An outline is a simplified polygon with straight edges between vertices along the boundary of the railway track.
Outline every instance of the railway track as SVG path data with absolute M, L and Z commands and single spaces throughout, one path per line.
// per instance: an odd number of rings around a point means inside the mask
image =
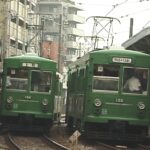
M 36 137 L 22 137 L 13 135 L 9 133 L 7 135 L 7 139 L 6 139 L 9 146 L 9 148 L 5 147 L 1 148 L 3 149 L 12 150 L 31 150 L 35 148 L 35 149 L 50 150 L 70 150 L 70 148 L 66 147 L 59 143 L 55 141 L 49 137 L 45 135 Z
M 49 139 L 51 138 L 46 135 L 43 135 L 44 139 L 45 140 L 49 143 L 48 144 L 52 145 L 59 150 L 70 150 L 70 148 L 66 147 L 63 145 L 51 139 Z
M 98 147 L 95 149 L 100 150 L 98 149 L 109 150 L 150 150 L 150 145 L 140 144 L 132 144 L 132 147 L 131 144 L 118 145 L 116 144 L 112 145 L 114 144 L 108 144 L 110 143 L 107 144 L 98 142 L 96 147 Z
M 123 150 L 127 148 L 126 146 L 120 146 L 112 145 L 104 143 L 98 142 L 97 145 L 98 150 L 99 148 L 105 150 Z
M 2 134 L 0 136 L 0 150 L 34 150 L 32 149 L 41 150 L 70 150 L 74 149 L 83 150 L 101 150 L 99 149 L 106 150 L 150 150 L 150 146 L 147 142 L 147 145 L 143 143 L 140 144 L 136 143 L 133 145 L 127 144 L 120 144 L 116 142 L 104 142 L 90 141 L 90 142 L 86 140 L 81 138 L 78 142 L 77 145 L 72 145 L 68 140 L 70 136 L 65 132 L 64 127 L 57 127 L 57 126 L 49 133 L 52 133 L 48 136 L 44 134 L 42 135 L 32 135 L 34 134 L 26 135 L 27 134 L 21 135 L 8 133 Z
M 142 150 L 150 150 L 150 145 L 148 145 L 138 144 L 139 149 Z
M 11 134 L 9 132 L 7 136 L 8 138 L 8 140 L 11 144 L 14 150 L 21 150 L 22 149 L 14 140 Z

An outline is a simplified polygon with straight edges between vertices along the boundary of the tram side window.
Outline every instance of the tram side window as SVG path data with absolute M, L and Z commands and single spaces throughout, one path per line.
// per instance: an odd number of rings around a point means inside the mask
M 28 84 L 28 74 L 27 70 L 23 69 L 17 69 L 9 68 L 7 71 L 6 84 L 6 88 L 9 89 L 25 90 L 27 90 Z
M 38 71 L 32 71 L 31 78 L 31 91 L 40 92 L 49 92 L 50 94 L 51 90 L 51 80 L 52 74 L 50 72 Z
M 114 91 L 118 91 L 119 83 L 119 72 L 120 68 L 119 66 L 109 65 L 100 65 L 96 64 L 94 65 L 93 74 L 93 90 L 95 91 L 100 90 L 104 91 L 104 90 L 109 92 L 111 91 L 116 92 Z
M 131 67 L 129 68 L 124 68 L 124 72 L 123 87 L 123 92 L 125 93 L 136 94 L 140 94 L 147 95 L 148 77 L 148 69 L 143 68 L 139 68 Z
M 69 85 L 71 93 L 72 92 L 74 92 L 78 89 L 77 84 L 77 72 L 72 72 L 70 76 L 70 80 Z
M 84 88 L 84 69 L 80 69 L 82 70 L 79 70 L 79 73 L 77 79 L 77 89 L 79 92 L 83 92 Z

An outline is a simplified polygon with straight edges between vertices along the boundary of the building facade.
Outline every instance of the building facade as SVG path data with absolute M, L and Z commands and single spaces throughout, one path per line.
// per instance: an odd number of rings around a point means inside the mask
M 83 10 L 72 0 L 7 0 L 5 1 L 0 1 L 0 44 L 0 52 L 1 56 L 0 57 L 2 63 L 3 58 L 11 56 L 20 55 L 25 53 L 29 51 L 34 51 L 40 55 L 44 57 L 52 59 L 58 62 L 58 68 L 59 72 L 63 73 L 63 68 L 67 66 L 71 62 L 75 60 L 78 56 L 81 47 L 77 40 L 78 37 L 83 37 L 84 35 L 83 30 L 78 29 L 76 25 L 85 23 L 85 18 L 78 15 L 77 12 Z
M 30 39 L 35 36 L 34 35 L 36 31 L 28 32 L 32 26 L 33 25 L 38 24 L 39 21 L 37 16 L 35 15 L 34 14 L 33 16 L 36 5 L 36 0 L 8 0 L 4 1 L 0 1 L 0 12 L 1 10 L 0 17 L 0 24 L 1 28 L 0 33 L 0 39 L 1 59 L 11 56 L 24 54 L 26 52 L 30 42 L 30 45 L 33 41 L 34 44 L 36 44 L 37 39 L 36 37 L 31 43 Z M 32 19 L 32 23 L 31 21 Z
M 81 24 L 85 23 L 85 18 L 77 14 L 78 11 L 82 11 L 82 9 L 72 0 L 39 0 L 38 3 L 39 9 L 38 7 L 39 17 L 40 15 L 41 24 L 43 23 L 44 25 L 42 41 L 42 53 L 43 57 L 45 57 L 53 59 L 57 61 L 58 63 L 58 69 L 60 73 L 62 73 L 64 68 L 71 62 L 75 60 L 78 57 L 77 52 L 80 48 L 80 45 L 77 40 L 77 37 L 81 37 L 84 36 L 84 31 L 77 28 L 77 24 Z

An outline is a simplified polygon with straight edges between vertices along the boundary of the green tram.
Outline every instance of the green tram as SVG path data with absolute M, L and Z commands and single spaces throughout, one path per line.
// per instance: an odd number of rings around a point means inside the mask
M 80 130 L 88 138 L 109 139 L 138 140 L 147 137 L 148 133 L 148 128 L 150 121 L 150 78 L 150 55 L 143 53 L 130 50 L 124 50 L 119 48 L 117 49 L 96 50 L 90 52 L 81 58 L 69 65 L 68 72 L 68 88 L 66 108 L 66 121 L 68 128 Z
M 44 58 L 31 54 L 26 54 L 26 55 L 10 57 L 4 59 L 2 78 L 2 89 L 0 109 L 0 122 L 6 125 L 10 126 L 14 129 L 35 129 L 48 129 L 52 125 L 55 120 L 59 122 L 60 114 L 61 94 L 61 87 L 60 76 L 57 72 L 56 66 L 56 62 L 48 59 Z

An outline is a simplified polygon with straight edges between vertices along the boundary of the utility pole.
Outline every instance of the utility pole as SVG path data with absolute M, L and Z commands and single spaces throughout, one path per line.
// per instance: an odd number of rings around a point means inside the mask
M 33 14 L 32 9 L 31 3 L 30 3 L 28 11 L 28 19 L 29 23 L 27 27 L 28 29 L 28 37 L 27 48 L 26 52 L 33 52 L 39 55 L 41 55 L 41 50 L 38 50 L 42 47 L 39 46 L 39 39 L 41 39 L 41 32 L 43 29 L 43 25 L 40 25 L 39 22 L 39 16 L 37 12 L 34 12 Z
M 62 41 L 62 15 L 60 14 L 59 28 L 59 41 L 58 54 L 58 70 L 61 74 L 63 70 L 62 69 L 62 61 L 63 63 L 62 58 L 62 50 L 63 46 Z
M 130 29 L 129 34 L 129 38 L 133 36 L 133 22 L 134 22 L 133 18 L 130 18 Z
M 3 14 L 5 18 L 4 19 L 2 27 L 3 29 L 2 37 L 3 35 L 2 40 L 2 51 L 1 56 L 2 54 L 1 58 L 2 56 L 2 61 L 3 63 L 3 59 L 8 56 L 9 51 L 10 39 L 9 34 L 10 36 L 10 28 L 9 30 L 10 26 L 10 16 L 11 18 L 10 9 L 10 1 L 6 0 L 7 1 L 2 1 L 4 10 L 3 9 Z
M 0 1 L 0 49 L 1 55 L 0 59 L 2 60 L 3 50 L 3 42 L 4 38 L 3 40 L 4 36 L 4 32 L 5 22 L 5 13 L 4 9 L 5 7 L 4 6 L 5 2 L 4 1 Z

